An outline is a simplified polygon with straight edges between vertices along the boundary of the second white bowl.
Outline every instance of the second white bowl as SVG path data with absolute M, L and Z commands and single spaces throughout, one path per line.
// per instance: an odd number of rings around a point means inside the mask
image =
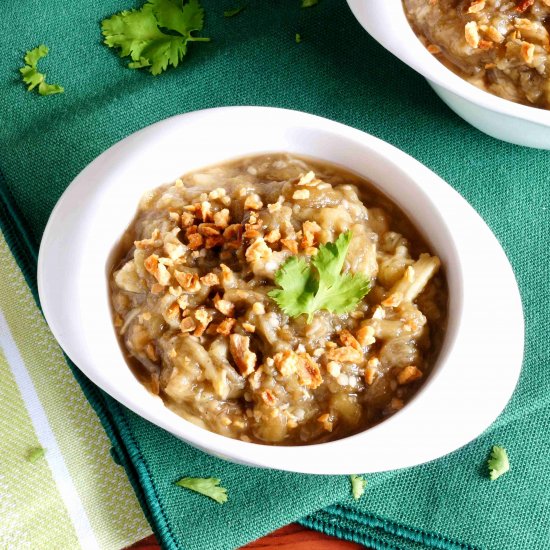
M 519 104 L 506 100 L 484 91 L 464 80 L 447 68 L 427 51 L 412 29 L 405 15 L 402 0 L 347 0 L 351 10 L 360 23 L 372 37 L 399 59 L 425 77 L 438 95 L 449 107 L 470 124 L 491 136 L 515 144 L 544 149 L 550 149 L 550 111 Z M 396 86 L 399 80 L 396 74 Z

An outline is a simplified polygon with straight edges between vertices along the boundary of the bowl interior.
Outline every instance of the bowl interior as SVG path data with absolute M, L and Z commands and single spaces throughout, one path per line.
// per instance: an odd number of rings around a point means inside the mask
M 457 400 L 448 398 L 460 389 L 458 370 L 466 354 L 467 331 L 476 330 L 483 316 L 465 331 L 465 326 L 475 315 L 466 316 L 464 298 L 471 260 L 455 237 L 465 233 L 444 214 L 452 209 L 462 224 L 472 221 L 472 242 L 479 230 L 480 219 L 464 201 L 432 173 L 396 149 L 360 132 L 310 115 L 274 109 L 252 108 L 226 108 L 193 113 L 169 119 L 138 132 L 109 149 L 79 175 L 56 206 L 42 240 L 39 263 L 39 291 L 44 312 L 52 330 L 67 354 L 95 383 L 131 409 L 196 446 L 218 456 L 249 464 L 314 473 L 347 473 L 383 470 L 415 464 L 447 453 L 481 432 L 503 407 L 517 379 L 520 367 L 510 368 L 510 380 L 486 413 L 439 442 L 434 440 Z M 135 378 L 123 358 L 112 326 L 106 274 L 107 261 L 115 244 L 133 218 L 142 193 L 192 170 L 248 154 L 284 151 L 317 158 L 344 166 L 370 180 L 403 209 L 441 258 L 446 272 L 450 298 L 447 334 L 435 369 L 415 397 L 401 412 L 368 431 L 338 441 L 305 447 L 268 447 L 231 440 L 196 427 L 165 408 L 160 399 L 150 394 Z M 481 222 L 488 243 L 497 248 L 495 269 L 508 264 L 493 236 Z M 515 289 L 513 275 L 504 282 Z M 518 363 L 516 351 L 510 355 L 512 362 Z M 518 290 L 509 293 L 513 302 Z M 319 458 L 319 447 L 323 447 L 323 459 Z M 418 430 L 418 422 L 428 422 Z

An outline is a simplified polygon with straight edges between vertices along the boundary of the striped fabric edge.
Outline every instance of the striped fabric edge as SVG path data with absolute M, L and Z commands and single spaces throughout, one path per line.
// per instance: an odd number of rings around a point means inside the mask
M 97 417 L 73 376 L 57 343 L 49 331 L 18 266 L 2 234 L 0 234 L 0 250 L 3 260 L 0 264 L 0 276 L 3 282 L 0 292 L 0 342 L 13 373 L 41 444 L 46 447 L 49 466 L 82 548 L 118 549 L 149 535 L 151 531 L 122 468 L 115 465 L 111 458 L 109 441 Z M 75 548 L 73 543 L 66 548 Z

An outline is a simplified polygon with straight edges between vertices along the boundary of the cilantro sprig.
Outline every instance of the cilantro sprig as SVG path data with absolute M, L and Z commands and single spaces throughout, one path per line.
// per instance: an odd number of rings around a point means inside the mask
M 217 478 L 199 478 L 185 477 L 176 482 L 176 485 L 186 488 L 206 496 L 221 504 L 225 503 L 228 498 L 226 489 L 219 486 L 221 480 Z
M 489 476 L 492 481 L 496 480 L 499 477 L 509 471 L 510 468 L 508 456 L 506 451 L 503 447 L 497 446 L 493 446 L 491 454 L 488 460 Z
M 353 310 L 357 304 L 370 290 L 370 280 L 362 274 L 341 273 L 352 237 L 351 230 L 341 234 L 334 243 L 328 243 L 320 246 L 317 254 L 309 265 L 302 257 L 292 256 L 286 260 L 275 274 L 275 281 L 282 288 L 273 290 L 269 294 L 285 313 L 292 317 L 296 317 L 302 314 L 307 314 L 309 324 L 315 312 L 323 309 L 335 313 L 343 313 Z
M 203 30 L 204 20 L 204 11 L 198 0 L 190 0 L 183 6 L 183 0 L 150 0 L 139 10 L 123 11 L 102 21 L 102 33 L 105 38 L 104 43 L 112 48 L 118 48 L 120 57 L 130 57 L 132 61 L 127 66 L 132 69 L 147 67 L 153 75 L 158 75 L 167 69 L 169 65 L 177 67 L 187 53 L 188 42 L 208 42 L 210 38 L 196 36 L 191 33 Z
M 48 84 L 46 81 L 46 74 L 39 72 L 37 68 L 38 61 L 47 55 L 50 49 L 47 46 L 43 44 L 27 52 L 24 58 L 25 66 L 19 69 L 24 83 L 28 85 L 28 91 L 31 91 L 38 86 L 38 93 L 42 96 L 46 96 L 65 92 L 62 86 L 55 84 Z

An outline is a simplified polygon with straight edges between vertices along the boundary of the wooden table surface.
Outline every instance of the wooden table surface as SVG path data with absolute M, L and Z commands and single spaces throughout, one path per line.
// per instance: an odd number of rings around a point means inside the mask
M 313 549 L 318 550 L 354 550 L 363 549 L 365 548 L 361 545 L 344 541 L 308 529 L 297 524 L 291 524 L 243 547 L 241 549 L 254 550 L 309 550 Z M 153 535 L 129 547 L 133 550 L 137 549 L 142 550 L 161 550 Z

